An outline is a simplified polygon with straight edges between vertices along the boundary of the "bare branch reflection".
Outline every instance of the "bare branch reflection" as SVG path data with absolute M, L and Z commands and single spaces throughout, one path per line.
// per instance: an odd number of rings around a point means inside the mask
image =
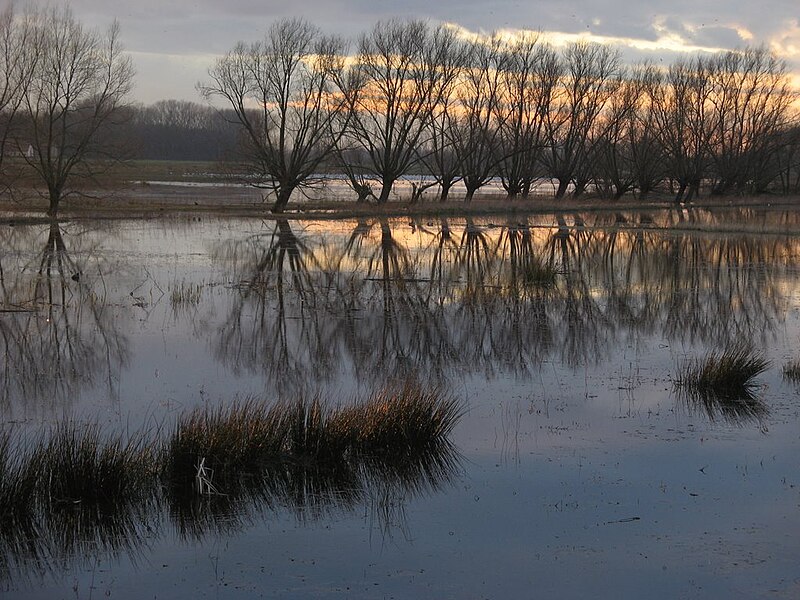
M 322 235 L 315 226 L 278 221 L 271 232 L 220 249 L 219 257 L 235 258 L 237 287 L 234 305 L 214 344 L 218 358 L 233 368 L 264 373 L 283 390 L 325 381 L 343 371 L 364 382 L 414 376 L 443 382 L 457 373 L 527 376 L 544 361 L 557 359 L 574 368 L 604 361 L 613 346 L 638 343 L 655 334 L 670 341 L 720 347 L 740 337 L 763 342 L 775 333 L 787 306 L 783 286 L 797 252 L 791 235 L 696 234 L 690 229 L 670 229 L 677 219 L 691 219 L 700 228 L 707 220 L 705 214 L 671 210 L 658 215 L 640 213 L 555 215 L 555 224 L 532 218 L 513 218 L 502 224 L 444 218 L 423 223 L 382 218 L 354 221 L 347 233 Z
M 43 401 L 56 406 L 73 398 L 82 387 L 97 385 L 101 380 L 111 395 L 115 394 L 119 371 L 128 363 L 129 354 L 127 338 L 116 328 L 112 307 L 105 302 L 101 270 L 93 271 L 97 257 L 92 247 L 79 247 L 78 260 L 68 251 L 61 226 L 54 222 L 43 230 L 40 226 L 5 228 L 2 232 L 2 284 L 0 290 L 0 350 L 3 358 L 0 379 L 2 402 L 14 398 L 23 398 L 29 410 Z M 37 246 L 39 250 L 30 261 L 31 249 Z

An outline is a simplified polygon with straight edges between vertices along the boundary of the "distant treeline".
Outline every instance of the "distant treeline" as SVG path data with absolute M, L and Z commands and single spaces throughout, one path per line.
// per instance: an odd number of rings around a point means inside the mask
M 207 105 L 189 101 L 163 100 L 150 105 L 138 105 L 130 108 L 131 118 L 127 125 L 131 144 L 129 151 L 132 158 L 149 160 L 204 161 L 223 161 L 231 158 L 231 150 L 235 148 L 238 132 L 231 122 L 235 118 L 232 111 L 221 111 Z

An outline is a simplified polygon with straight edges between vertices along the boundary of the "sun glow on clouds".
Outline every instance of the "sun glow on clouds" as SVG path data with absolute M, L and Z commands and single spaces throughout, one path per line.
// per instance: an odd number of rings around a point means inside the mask
M 500 29 L 495 32 L 498 36 L 507 41 L 513 41 L 525 33 L 537 33 L 545 41 L 555 47 L 563 47 L 578 41 L 633 48 L 640 51 L 663 52 L 676 53 L 674 52 L 688 53 L 701 51 L 713 53 L 722 51 L 724 48 L 695 45 L 690 43 L 681 36 L 656 23 L 654 27 L 660 35 L 657 40 L 600 35 L 589 32 L 571 33 L 552 31 L 533 31 L 518 29 Z M 488 34 L 472 32 L 458 24 L 448 23 L 447 26 L 458 32 L 459 35 L 465 39 L 488 37 Z
M 800 20 L 796 19 L 792 19 L 786 23 L 786 27 L 771 39 L 770 46 L 773 51 L 780 56 L 793 59 L 800 59 Z
M 730 49 L 723 47 L 693 43 L 689 38 L 701 31 L 705 25 L 697 25 L 690 23 L 681 23 L 684 32 L 692 35 L 688 37 L 670 27 L 665 17 L 656 17 L 651 26 L 656 35 L 654 40 L 641 38 L 603 35 L 589 32 L 571 33 L 547 30 L 534 31 L 521 29 L 499 29 L 495 33 L 506 41 L 513 41 L 524 33 L 537 33 L 545 41 L 556 47 L 562 47 L 578 41 L 590 42 L 627 48 L 642 52 L 658 54 L 659 52 L 673 54 L 702 52 L 715 53 Z M 724 27 L 734 31 L 743 44 L 755 42 L 754 34 L 747 28 L 733 22 Z M 488 33 L 471 31 L 455 23 L 447 23 L 446 25 L 459 33 L 462 38 L 469 39 L 488 37 Z M 795 20 L 793 32 L 788 29 L 784 37 L 792 42 L 787 47 L 797 51 L 800 46 L 800 31 Z M 776 52 L 781 48 L 780 43 L 772 43 Z M 602 24 L 599 19 L 594 19 L 594 25 L 598 26 Z M 786 56 L 786 52 L 780 52 L 781 56 Z

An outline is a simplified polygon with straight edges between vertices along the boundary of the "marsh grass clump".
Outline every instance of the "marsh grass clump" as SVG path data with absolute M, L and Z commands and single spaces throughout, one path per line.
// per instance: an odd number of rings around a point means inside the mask
M 182 308 L 194 307 L 198 305 L 201 299 L 204 284 L 187 283 L 181 280 L 181 283 L 173 287 L 170 293 L 170 303 L 174 312 Z
M 146 498 L 152 491 L 156 469 L 156 458 L 152 443 L 143 435 L 135 435 L 125 438 L 119 434 L 104 434 L 98 425 L 67 422 L 56 426 L 38 446 L 30 458 L 30 466 L 35 472 L 39 490 L 38 502 L 52 505 L 78 503 L 108 508 Z
M 355 452 L 374 456 L 395 457 L 405 457 L 424 452 L 445 441 L 460 417 L 459 404 L 453 398 L 448 398 L 437 389 L 427 389 L 414 385 L 406 385 L 398 389 L 386 388 L 376 393 L 362 404 L 341 412 L 338 418 L 347 423 L 346 427 L 336 424 L 340 428 L 348 430 Z
M 755 383 L 754 378 L 766 371 L 770 364 L 762 354 L 746 344 L 739 343 L 720 354 L 712 352 L 702 359 L 696 359 L 686 364 L 681 375 L 675 382 L 676 387 L 684 398 L 700 405 L 709 417 L 714 420 L 719 414 L 731 422 L 740 422 L 760 418 L 767 413 L 767 406 L 754 392 Z
M 768 369 L 770 363 L 763 355 L 747 344 L 739 343 L 720 354 L 713 352 L 709 353 L 705 358 L 689 362 L 684 368 L 681 377 L 676 381 L 676 385 L 696 394 L 734 397 L 750 393 L 754 385 L 753 379 Z
M 785 379 L 794 384 L 800 384 L 800 360 L 796 360 L 785 364 L 782 371 L 784 379 Z
M 269 409 L 262 403 L 252 399 L 215 409 L 199 408 L 179 418 L 162 454 L 162 472 L 173 485 L 195 481 L 202 460 L 216 480 L 230 479 L 244 472 L 256 472 L 262 468 L 265 462 L 279 458 L 287 434 L 288 422 L 279 411 Z
M 21 521 L 25 521 L 30 515 L 30 508 L 34 501 L 37 488 L 37 478 L 32 464 L 27 458 L 24 448 L 17 445 L 12 445 L 11 432 L 5 431 L 0 434 L 0 530 L 6 531 L 11 527 L 19 526 Z
M 409 385 L 396 390 L 387 388 L 371 396 L 367 401 L 334 409 L 325 406 L 318 397 L 269 406 L 252 399 L 222 409 L 198 409 L 179 419 L 174 431 L 166 445 L 163 459 L 164 473 L 171 482 L 184 482 L 196 479 L 200 462 L 211 470 L 217 482 L 233 480 L 243 474 L 252 474 L 274 469 L 283 464 L 298 465 L 315 470 L 348 470 L 347 464 L 366 456 L 387 460 L 404 459 L 432 451 L 437 444 L 444 443 L 460 415 L 457 402 L 437 391 Z
M 350 453 L 354 467 L 365 482 L 360 485 L 378 491 L 378 495 L 393 496 L 399 493 L 419 493 L 447 481 L 458 466 L 458 453 L 449 441 L 449 435 L 461 416 L 461 404 L 437 389 L 423 388 L 415 384 L 406 384 L 400 387 L 387 387 L 375 393 L 364 402 L 340 411 L 332 421 L 332 427 L 343 432 L 350 441 Z
M 161 510 L 167 508 L 181 536 L 199 537 L 210 531 L 226 531 L 242 527 L 253 517 L 277 506 L 292 509 L 300 519 L 315 518 L 334 510 L 349 510 L 357 503 L 373 497 L 385 497 L 390 504 L 445 481 L 458 463 L 458 455 L 447 438 L 461 413 L 458 404 L 439 391 L 408 385 L 379 391 L 365 401 L 333 408 L 318 398 L 271 404 L 252 399 L 217 408 L 198 408 L 179 417 L 170 434 L 162 436 L 163 429 L 130 435 L 106 433 L 97 424 L 62 423 L 15 446 L 9 433 L 0 434 L 0 576 L 19 560 L 46 563 L 56 556 L 79 556 L 87 546 L 112 551 L 137 552 L 159 527 Z
M 159 502 L 154 453 L 144 434 L 131 437 L 103 433 L 98 425 L 67 422 L 12 444 L 8 433 L 0 438 L 0 574 L 17 570 L 14 565 L 23 562 L 44 570 L 56 567 L 64 557 L 79 556 L 88 546 L 114 552 L 124 549 L 132 553 L 143 544 L 146 531 L 152 531 L 150 515 Z
M 552 265 L 546 264 L 538 259 L 531 259 L 525 263 L 522 269 L 522 280 L 526 286 L 540 288 L 550 288 L 556 286 L 556 279 L 558 272 Z

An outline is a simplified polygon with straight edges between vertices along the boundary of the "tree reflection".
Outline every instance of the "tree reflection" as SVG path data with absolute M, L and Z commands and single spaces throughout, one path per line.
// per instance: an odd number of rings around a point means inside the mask
M 331 372 L 334 349 L 327 344 L 331 322 L 325 317 L 330 311 L 326 298 L 331 279 L 326 271 L 323 257 L 316 246 L 296 235 L 287 220 L 277 220 L 271 232 L 256 234 L 242 241 L 222 245 L 216 253 L 218 259 L 223 257 L 233 265 L 237 292 L 228 318 L 219 329 L 214 346 L 215 355 L 236 372 L 243 370 L 265 374 L 281 389 L 294 389 L 304 381 L 325 380 Z
M 227 322 L 218 334 L 217 353 L 228 364 L 267 373 L 275 381 L 297 385 L 323 381 L 344 370 L 365 381 L 413 375 L 444 382 L 455 373 L 528 375 L 544 361 L 555 357 L 572 367 L 606 361 L 609 348 L 636 343 L 657 334 L 669 341 L 723 347 L 733 339 L 767 340 L 786 311 L 783 287 L 796 254 L 792 236 L 709 235 L 659 228 L 673 220 L 674 210 L 657 217 L 645 214 L 556 215 L 553 227 L 516 217 L 501 225 L 467 219 L 458 222 L 445 218 L 424 225 L 382 218 L 359 220 L 343 237 L 295 233 L 287 221 L 276 222 L 274 232 L 228 248 L 226 256 L 236 256 L 237 296 Z
M 128 359 L 128 341 L 116 328 L 111 307 L 104 302 L 102 277 L 89 272 L 89 262 L 95 258 L 92 248 L 81 248 L 81 260 L 75 260 L 67 249 L 61 226 L 53 222 L 45 231 L 47 237 L 43 243 L 38 240 L 36 226 L 18 227 L 4 232 L 2 264 L 0 331 L 0 349 L 3 359 L 0 381 L 3 402 L 13 398 L 23 398 L 30 405 L 45 401 L 57 404 L 76 396 L 80 387 L 95 385 L 101 376 L 110 393 L 115 393 L 115 378 Z M 28 259 L 30 248 L 41 244 L 33 260 Z

